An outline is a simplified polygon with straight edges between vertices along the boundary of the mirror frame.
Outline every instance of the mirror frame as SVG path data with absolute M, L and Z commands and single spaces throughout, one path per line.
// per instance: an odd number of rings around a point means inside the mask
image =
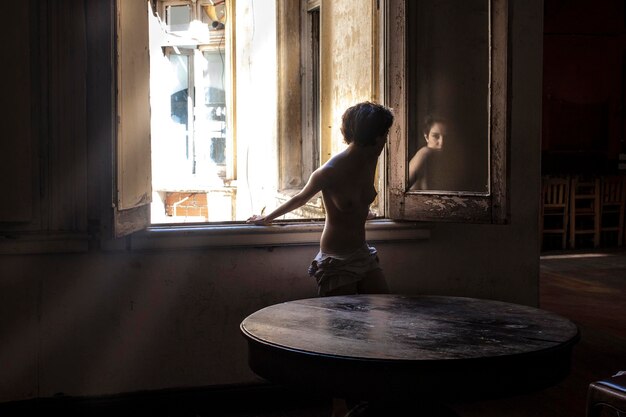
M 408 129 L 409 69 L 407 50 L 407 16 L 406 3 L 413 0 L 387 0 L 385 24 L 385 64 L 386 69 L 385 86 L 386 104 L 394 110 L 395 122 L 389 134 L 388 145 L 388 188 L 389 192 L 387 210 L 389 217 L 395 220 L 413 220 L 504 224 L 508 222 L 509 210 L 507 187 L 509 182 L 509 96 L 510 92 L 509 31 L 509 0 L 489 0 L 490 26 L 489 101 L 488 105 L 489 119 L 489 180 L 490 188 L 488 193 L 475 193 L 459 191 L 423 192 L 408 191 L 407 170 Z

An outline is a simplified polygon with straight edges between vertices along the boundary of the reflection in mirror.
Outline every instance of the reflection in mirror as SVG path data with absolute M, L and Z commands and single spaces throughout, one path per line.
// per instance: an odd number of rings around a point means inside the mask
M 422 133 L 425 142 L 421 148 L 413 155 L 409 162 L 409 177 L 410 190 L 427 190 L 442 189 L 441 180 L 446 176 L 434 171 L 443 164 L 441 160 L 443 152 L 445 139 L 448 137 L 448 129 L 446 121 L 441 118 L 436 118 L 432 116 L 428 116 L 424 122 Z
M 407 2 L 409 39 L 407 43 L 409 62 L 417 63 L 409 68 L 408 133 L 409 139 L 407 144 L 408 190 L 413 191 L 465 192 L 484 194 L 489 193 L 489 88 L 490 78 L 489 41 L 489 0 L 423 0 Z

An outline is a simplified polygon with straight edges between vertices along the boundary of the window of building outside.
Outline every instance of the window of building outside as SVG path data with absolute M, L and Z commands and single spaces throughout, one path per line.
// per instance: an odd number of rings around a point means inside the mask
M 278 154 L 275 121 L 268 120 L 260 123 L 246 115 L 265 111 L 276 104 L 277 98 L 259 91 L 236 95 L 237 88 L 245 89 L 249 78 L 256 77 L 254 89 L 262 88 L 257 81 L 265 71 L 268 88 L 276 83 L 277 50 L 267 46 L 277 30 L 275 16 L 260 20 L 264 12 L 260 7 L 239 18 L 241 25 L 235 29 L 234 9 L 228 0 L 207 1 L 159 1 L 150 19 L 150 92 L 151 114 L 152 180 L 151 224 L 244 221 L 255 212 L 270 211 L 298 191 L 309 176 L 320 164 L 319 103 L 319 8 L 307 7 L 303 14 L 303 47 L 301 52 L 307 78 L 306 105 L 302 105 L 302 138 L 293 138 L 294 145 L 299 147 L 300 161 L 286 160 L 281 164 Z M 316 197 L 306 206 L 285 216 L 286 219 L 318 219 L 324 216 L 320 197 Z M 254 94 L 258 110 L 247 111 L 249 94 Z M 285 185 L 283 171 L 290 175 Z M 259 152 L 260 147 L 270 152 Z

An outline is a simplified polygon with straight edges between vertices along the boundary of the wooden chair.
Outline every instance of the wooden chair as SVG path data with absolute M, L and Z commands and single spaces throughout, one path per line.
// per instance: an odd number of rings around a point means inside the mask
M 566 245 L 568 226 L 568 210 L 570 194 L 569 192 L 570 180 L 566 177 L 544 177 L 542 181 L 541 215 L 540 226 L 540 234 L 542 241 L 542 249 L 546 248 L 546 235 L 561 235 L 561 249 L 565 249 Z
M 609 236 L 616 236 L 615 246 L 622 246 L 624 234 L 624 212 L 626 204 L 626 197 L 623 176 L 615 175 L 601 178 L 600 230 L 600 238 L 602 242 L 607 242 Z
M 570 214 L 569 225 L 570 235 L 569 246 L 573 249 L 577 247 L 579 237 L 590 237 L 593 247 L 598 247 L 600 240 L 600 181 L 599 177 L 591 177 L 573 176 L 570 186 Z

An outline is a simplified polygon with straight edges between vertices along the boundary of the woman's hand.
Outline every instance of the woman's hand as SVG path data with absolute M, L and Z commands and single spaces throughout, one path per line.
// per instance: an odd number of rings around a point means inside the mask
M 266 216 L 262 215 L 254 215 L 247 219 L 246 223 L 249 223 L 257 225 L 267 225 L 271 224 L 271 221 L 267 220 Z

